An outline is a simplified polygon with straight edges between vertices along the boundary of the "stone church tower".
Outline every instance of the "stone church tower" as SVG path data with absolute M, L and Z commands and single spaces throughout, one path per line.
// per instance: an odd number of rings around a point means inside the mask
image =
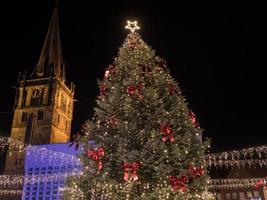
M 27 75 L 27 73 L 19 76 L 15 101 L 14 108 L 14 114 L 11 132 L 11 138 L 20 141 L 24 143 L 33 145 L 55 143 L 63 143 L 69 141 L 71 128 L 71 124 L 73 113 L 74 91 L 74 85 L 66 86 L 65 68 L 62 53 L 58 19 L 57 8 L 55 8 L 46 37 L 37 65 L 31 74 Z M 24 153 L 19 151 L 19 149 L 15 146 L 10 145 L 5 166 L 5 174 L 23 173 L 24 165 Z

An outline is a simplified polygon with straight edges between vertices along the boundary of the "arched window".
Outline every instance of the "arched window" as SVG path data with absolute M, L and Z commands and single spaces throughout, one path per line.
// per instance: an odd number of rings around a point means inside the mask
M 27 112 L 23 112 L 21 116 L 21 122 L 25 122 L 27 119 L 28 112 L 27 114 Z
M 35 91 L 34 89 L 32 93 L 30 105 L 32 106 L 41 105 L 42 101 L 42 95 L 40 90 L 39 89 L 35 89 Z
M 57 122 L 59 125 L 60 121 L 60 115 L 58 114 Z
M 67 98 L 65 94 L 62 94 L 61 96 L 61 100 L 60 107 L 63 112 L 66 112 L 67 104 Z
M 42 110 L 38 110 L 37 116 L 37 120 L 43 120 L 44 115 L 44 111 Z
M 65 126 L 65 131 L 68 132 L 68 121 L 66 119 Z
M 33 113 L 31 113 L 28 118 L 27 123 L 25 138 L 25 141 L 23 141 L 27 144 L 33 143 L 32 142 L 32 137 L 34 133 L 36 122 L 36 115 Z
M 22 103 L 21 104 L 23 108 L 26 104 L 26 101 L 28 90 L 24 90 L 26 91 L 23 91 L 22 98 Z

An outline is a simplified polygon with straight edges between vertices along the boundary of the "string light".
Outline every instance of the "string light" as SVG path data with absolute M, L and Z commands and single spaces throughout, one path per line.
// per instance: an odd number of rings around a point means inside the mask
M 239 151 L 235 150 L 231 151 L 212 154 L 207 154 L 205 157 L 206 163 L 209 168 L 214 168 L 223 167 L 230 168 L 234 167 L 243 168 L 262 167 L 267 167 L 267 146 L 260 146 L 258 147 L 253 147 L 239 150 Z M 69 163 L 75 165 L 80 165 L 81 163 L 77 158 L 77 156 L 72 155 L 60 152 L 50 150 L 38 145 L 34 146 L 30 145 L 27 145 L 20 141 L 7 137 L 0 137 L 0 151 L 4 151 L 7 146 L 9 145 L 17 149 L 21 152 L 26 151 L 28 157 L 30 153 L 36 160 L 40 160 L 44 157 L 49 158 L 49 164 L 55 161 L 63 163 Z
M 27 183 L 43 182 L 47 181 L 58 180 L 62 180 L 62 178 L 66 178 L 69 176 L 77 176 L 77 177 L 81 176 L 81 170 L 74 170 L 71 172 L 54 174 L 50 175 L 25 175 L 27 176 L 19 175 L 1 175 L 0 178 L 0 185 L 8 186 L 15 185 L 21 185 L 24 181 Z M 227 189 L 248 188 L 255 187 L 255 186 L 259 180 L 262 180 L 265 185 L 267 182 L 267 177 L 263 177 L 265 178 L 257 178 L 235 179 L 210 179 L 208 182 L 208 190 Z M 143 185 L 143 191 L 141 191 L 145 194 L 152 189 L 153 190 L 157 189 L 168 188 L 169 186 L 166 182 L 166 181 L 156 185 L 152 185 L 148 183 L 147 183 Z M 5 190 L 0 190 L 1 195 L 2 194 L 21 194 L 19 193 L 15 193 L 19 191 L 14 191 L 9 193 Z M 119 189 L 123 189 L 126 185 L 127 188 L 130 185 L 124 184 L 118 184 L 119 188 Z M 205 199 L 204 197 L 211 196 L 212 194 L 206 192 L 201 196 Z M 107 184 L 106 183 L 105 188 L 111 188 L 115 186 L 111 184 L 109 184 L 111 185 Z M 65 188 L 60 188 L 63 190 L 71 190 L 71 188 L 63 187 Z M 167 196 L 170 193 L 166 193 Z M 100 186 L 99 184 L 98 187 Z
M 225 160 L 229 159 L 234 160 L 232 159 L 249 158 L 264 158 L 267 154 L 267 146 L 257 146 L 259 147 L 244 148 L 246 149 L 228 151 L 219 153 L 209 154 L 207 156 L 208 159 L 217 160 Z
M 77 156 L 61 152 L 51 150 L 41 146 L 37 145 L 27 145 L 24 143 L 15 139 L 7 137 L 1 137 L 0 135 L 0 151 L 4 151 L 7 146 L 12 146 L 13 149 L 17 149 L 20 152 L 25 152 L 28 157 L 34 158 L 35 161 L 42 161 L 44 158 L 47 163 L 48 160 L 48 164 L 56 162 L 59 165 L 63 165 L 61 164 L 67 163 L 70 165 L 75 165 L 79 166 L 81 165 L 81 161 L 79 160 Z M 11 151 L 10 154 L 12 153 Z
M 105 200 L 110 199 L 131 199 L 134 193 L 140 193 L 142 198 L 148 198 L 151 194 L 155 198 L 155 194 L 159 199 L 168 199 L 173 196 L 173 192 L 169 185 L 163 182 L 156 184 L 151 184 L 147 183 L 135 185 L 135 187 L 132 183 L 126 182 L 128 183 L 120 183 L 116 184 L 102 183 L 102 184 L 98 182 L 93 184 L 92 188 L 94 188 L 90 191 L 91 199 L 101 199 Z M 198 194 L 198 193 L 191 194 L 186 192 L 179 191 L 176 192 L 175 197 L 179 199 L 192 199 L 192 197 L 196 197 L 196 199 L 201 200 L 208 200 L 215 199 L 215 195 L 210 192 L 206 190 L 203 191 Z M 76 182 L 72 182 L 72 185 L 64 188 L 63 190 L 66 191 L 73 197 L 77 194 L 77 189 L 79 189 Z
M 69 165 L 77 166 L 81 166 L 81 162 L 77 156 L 71 155 L 66 153 L 55 151 L 43 147 L 37 146 L 33 146 L 29 145 L 25 148 L 26 154 L 27 156 L 33 158 L 37 161 L 37 160 L 39 161 L 44 159 L 47 163 L 49 165 L 56 162 L 58 166 L 62 165 L 66 163 Z
M 214 168 L 212 167 L 219 168 L 217 167 L 224 168 L 222 167 L 229 168 L 235 168 L 233 167 L 242 168 L 248 168 L 263 167 L 267 167 L 267 159 L 261 160 L 263 159 L 257 159 L 251 160 L 247 159 L 241 160 L 241 159 L 239 160 L 208 160 L 207 162 L 207 166 L 210 168 Z
M 4 151 L 6 147 L 11 146 L 21 152 L 23 151 L 26 145 L 24 145 L 26 144 L 18 140 L 8 137 L 4 137 L 0 136 L 0 150 L 3 151 Z
M 267 182 L 267 177 L 263 177 L 265 178 L 250 178 L 232 179 L 210 179 L 210 183 L 208 185 L 208 189 L 210 190 L 227 189 L 239 189 L 250 188 L 254 187 L 255 188 L 259 180 L 264 184 L 266 184 Z
M 6 189 L 8 190 L 0 190 L 0 195 L 9 195 L 7 196 L 14 195 L 14 196 L 17 195 L 22 195 L 23 191 L 22 193 L 22 190 L 10 190 Z
M 15 186 L 21 185 L 24 183 L 30 183 L 32 184 L 36 182 L 45 182 L 50 181 L 61 180 L 66 178 L 70 176 L 76 176 L 78 177 L 82 175 L 82 170 L 79 168 L 77 168 L 70 171 L 62 173 L 46 174 L 35 174 L 17 175 L 0 175 L 0 185 L 5 186 L 12 186 L 17 185 Z
M 238 151 L 236 150 L 218 153 L 212 154 L 207 154 L 206 157 L 206 162 L 209 168 L 216 167 L 214 168 L 222 167 L 231 168 L 235 167 L 242 168 L 263 167 L 267 167 L 267 146 L 257 146 L 259 147 L 254 147 L 242 149 Z
M 4 150 L 10 144 L 21 152 L 25 151 L 27 155 L 39 160 L 43 158 L 37 155 L 42 155 L 45 157 L 49 157 L 51 163 L 57 161 L 57 162 L 66 163 L 77 166 L 77 168 L 72 171 L 47 175 L 0 175 L 0 185 L 5 186 L 18 186 L 24 183 L 31 183 L 43 181 L 49 181 L 53 180 L 64 179 L 70 176 L 82 176 L 81 166 L 81 162 L 76 156 L 60 152 L 53 151 L 40 146 L 25 145 L 23 142 L 10 138 L 4 137 L 0 137 L 0 150 Z M 206 155 L 206 163 L 208 167 L 227 167 L 225 168 L 234 167 L 238 167 L 249 168 L 257 166 L 263 167 L 267 167 L 267 161 L 266 157 L 267 153 L 267 146 L 261 146 L 259 147 L 254 147 L 250 148 L 219 153 Z M 253 178 L 249 179 L 210 179 L 208 186 L 209 190 L 236 188 L 245 188 L 254 187 L 259 178 Z M 162 188 L 167 188 L 170 186 L 165 182 L 164 182 L 155 186 L 145 184 L 142 190 L 143 194 L 152 190 L 162 190 Z M 17 195 L 22 194 L 22 190 L 0 190 L 0 195 Z M 208 193 L 203 193 L 202 198 L 210 197 L 214 194 Z M 103 188 L 110 188 L 109 191 L 111 192 L 112 185 L 108 185 Z M 166 198 L 171 194 L 165 191 L 164 196 Z M 267 178 L 262 178 L 263 182 L 267 184 Z M 119 184 L 119 189 L 123 189 L 123 184 Z M 163 197 L 161 191 L 159 197 Z
M 22 175 L 0 175 L 0 185 L 3 186 L 18 186 L 23 184 L 24 180 L 24 176 Z

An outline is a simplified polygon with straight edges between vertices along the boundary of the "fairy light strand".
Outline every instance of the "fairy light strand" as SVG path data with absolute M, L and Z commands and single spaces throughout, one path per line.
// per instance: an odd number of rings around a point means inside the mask
M 205 156 L 206 164 L 209 168 L 224 168 L 222 167 L 231 168 L 235 167 L 239 168 L 243 168 L 262 167 L 267 167 L 267 146 L 260 146 L 254 147 L 238 150 L 240 151 L 235 150 L 231 151 L 212 154 L 208 154 Z M 38 160 L 43 157 L 49 158 L 50 163 L 60 158 L 60 163 L 70 163 L 74 165 L 80 164 L 80 160 L 76 156 L 64 153 L 50 150 L 40 146 L 27 145 L 20 141 L 7 137 L 0 137 L 0 151 L 4 151 L 8 145 L 15 147 L 21 152 L 25 151 L 29 156 L 29 153 L 34 152 L 35 156 L 33 155 Z M 40 157 L 36 155 L 43 155 Z

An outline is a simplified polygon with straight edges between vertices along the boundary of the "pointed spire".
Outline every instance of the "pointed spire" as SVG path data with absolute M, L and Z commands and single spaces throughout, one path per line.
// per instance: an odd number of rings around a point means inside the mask
M 57 5 L 54 9 L 53 15 L 51 20 L 47 34 L 45 40 L 39 59 L 36 67 L 31 76 L 34 77 L 48 77 L 50 73 L 51 71 L 52 75 L 57 77 L 62 80 L 65 81 L 65 72 L 62 54 L 61 42 L 60 35 L 58 18 L 58 14 Z

